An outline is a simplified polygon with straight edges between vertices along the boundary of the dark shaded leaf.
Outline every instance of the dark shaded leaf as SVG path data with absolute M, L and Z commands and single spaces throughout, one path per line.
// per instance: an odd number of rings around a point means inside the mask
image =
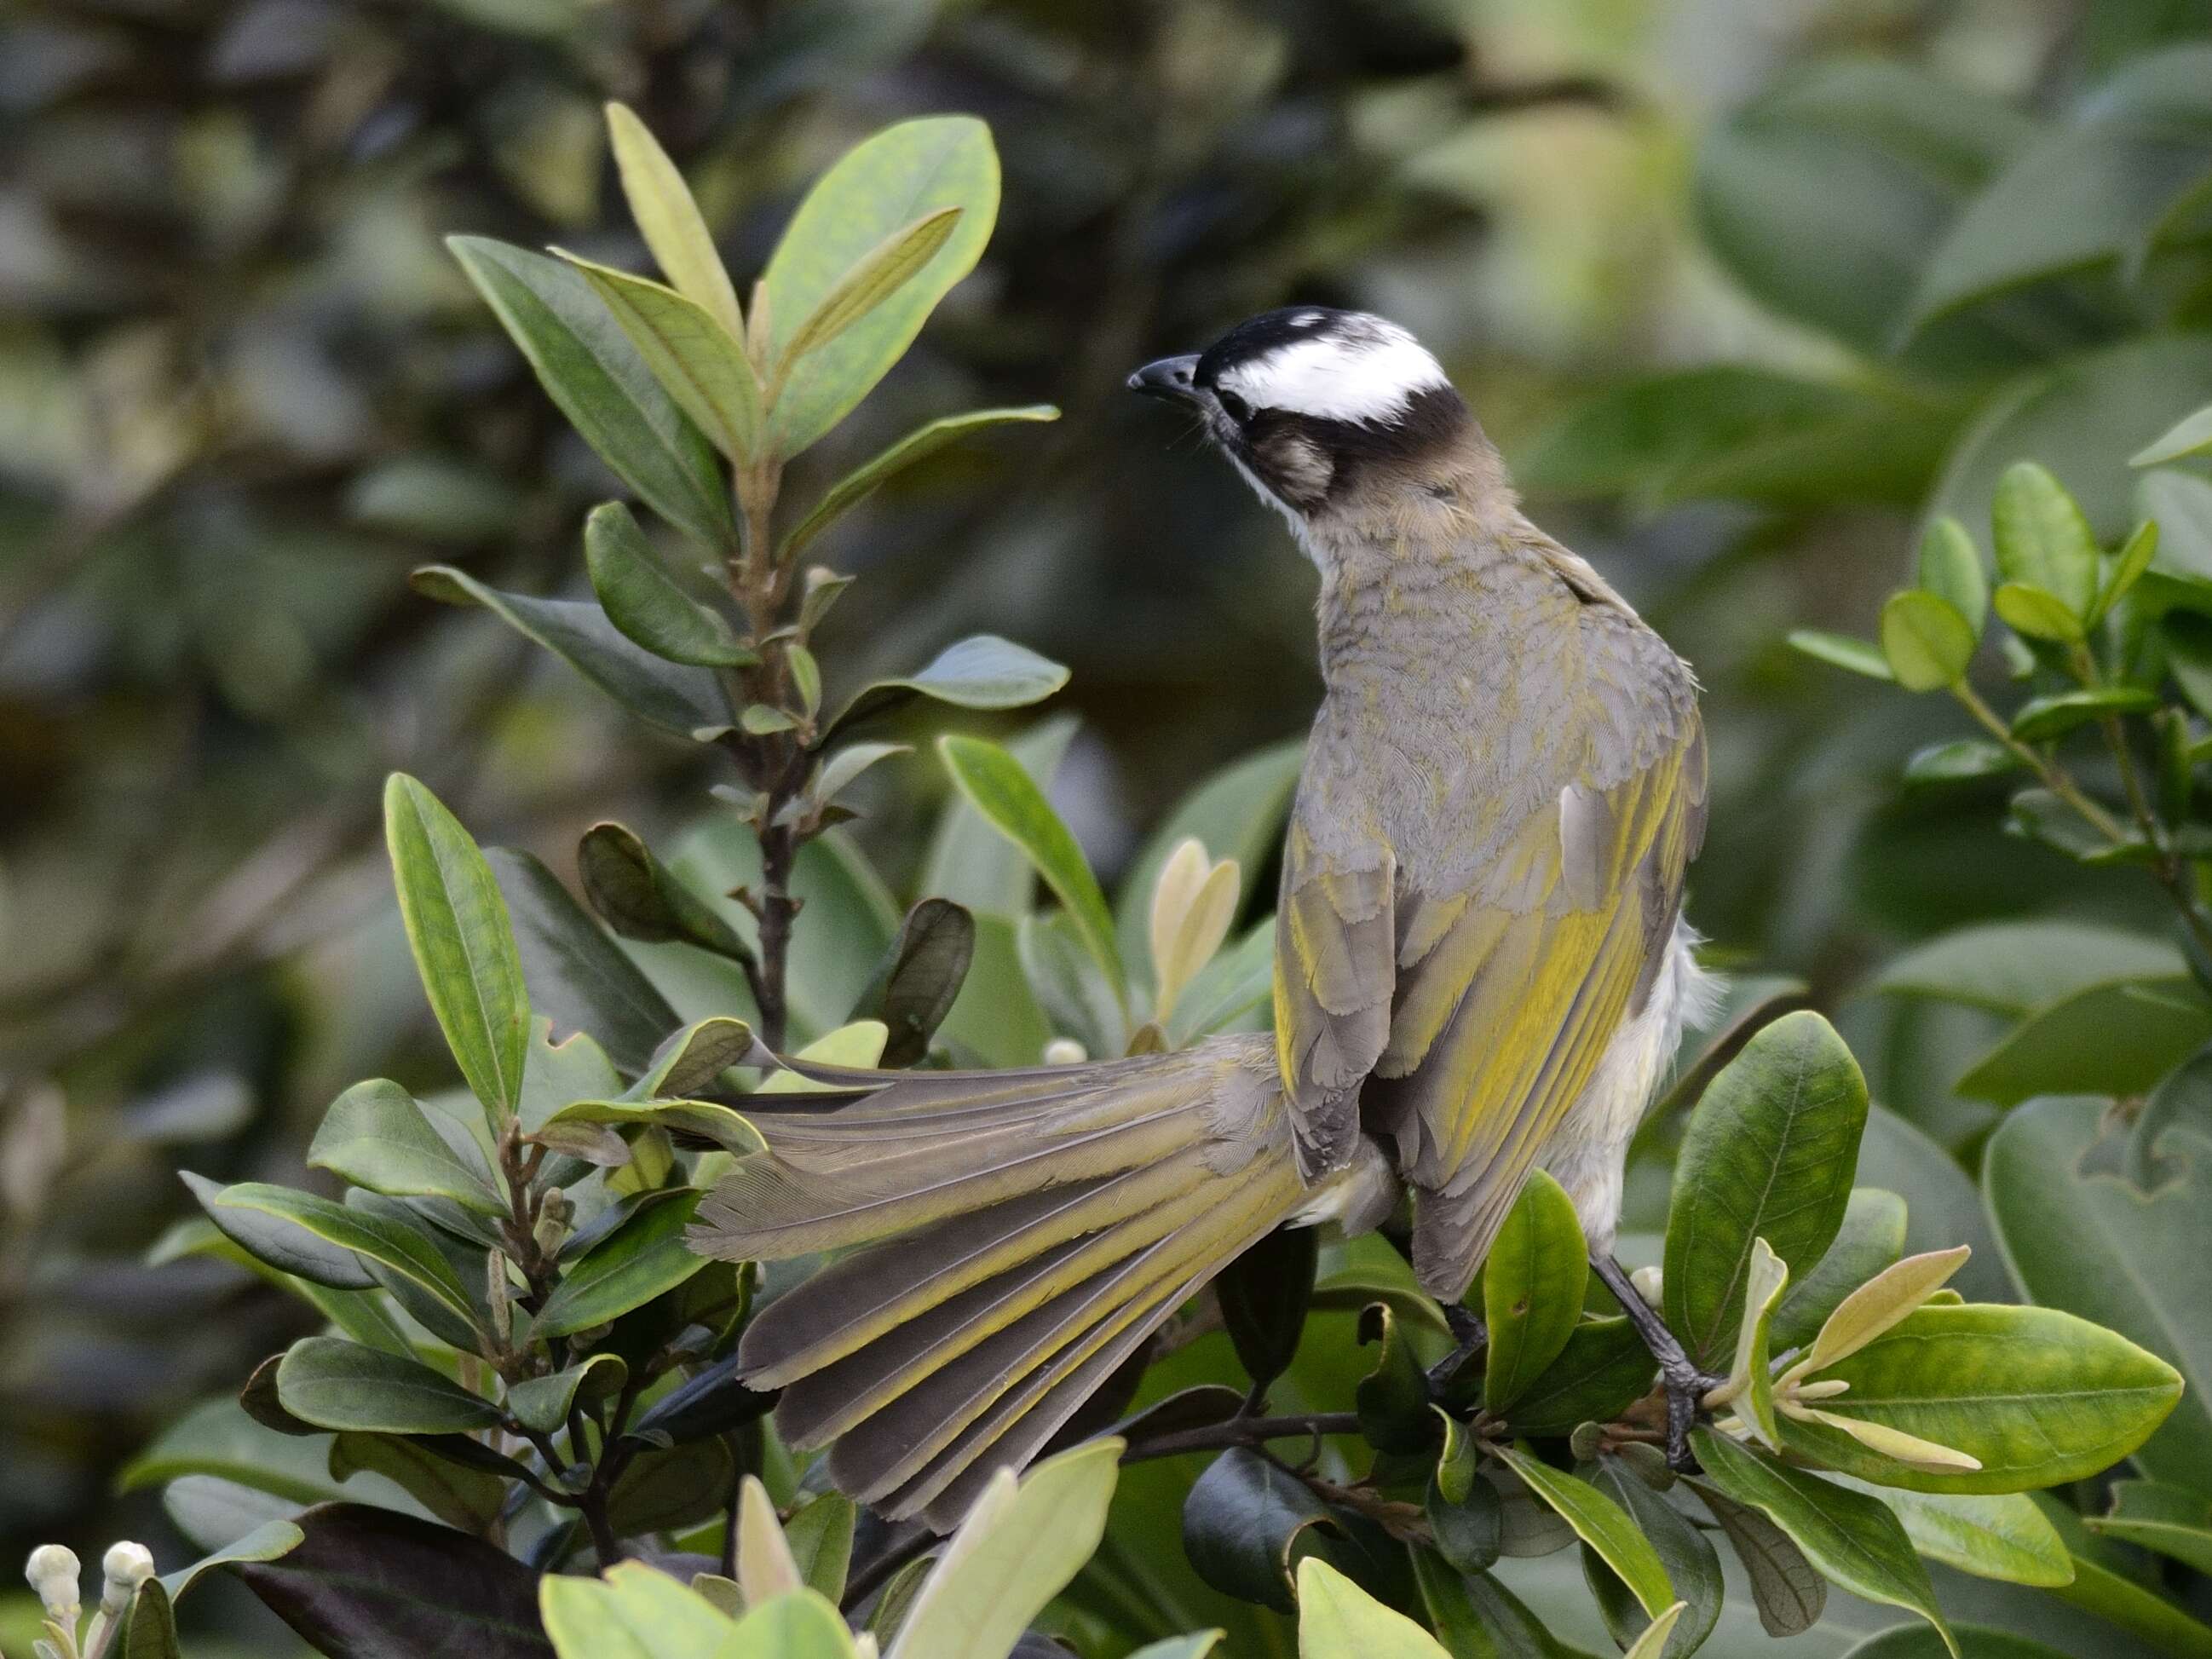
M 1060 411 L 1049 404 L 1012 408 L 980 410 L 935 420 L 913 431 L 833 484 L 786 539 L 781 556 L 790 558 L 892 477 L 973 432 L 1006 422 L 1055 421 Z
M 418 593 L 446 604 L 484 606 L 531 640 L 560 657 L 623 708 L 655 726 L 702 742 L 734 724 L 735 710 L 712 670 L 672 662 L 637 645 L 615 627 L 596 601 L 548 599 L 495 590 L 452 566 L 429 566 L 414 572 L 410 582 Z
M 1319 1249 L 1316 1228 L 1279 1228 L 1242 1253 L 1216 1280 L 1215 1287 L 1224 1323 L 1237 1355 L 1259 1397 L 1290 1365 L 1298 1348 L 1312 1295 Z
M 578 843 L 578 871 L 586 896 L 594 912 L 620 936 L 645 942 L 686 942 L 741 963 L 750 959 L 751 951 L 714 909 L 668 870 L 635 833 L 619 824 L 602 822 L 588 830 Z
M 561 1278 L 532 1325 L 532 1334 L 541 1338 L 567 1335 L 610 1322 L 683 1283 L 705 1265 L 705 1258 L 692 1255 L 684 1244 L 684 1233 L 700 1194 L 688 1188 L 653 1195 L 613 1232 L 576 1261 L 564 1265 Z
M 528 853 L 495 848 L 485 855 L 511 909 L 520 957 L 533 1006 L 563 1031 L 588 1031 L 627 1072 L 643 1071 L 663 1039 L 684 1023 L 664 997 L 574 899 L 546 866 Z
M 331 1659 L 419 1659 L 449 1650 L 456 1628 L 466 1629 L 469 1659 L 555 1659 L 538 1619 L 537 1576 L 502 1552 L 458 1531 L 395 1512 L 353 1504 L 331 1504 L 308 1510 L 296 1519 L 304 1538 L 290 1553 L 274 1561 L 237 1565 L 229 1568 L 297 1634 Z
M 932 1038 L 958 997 L 975 951 L 975 923 L 967 908 L 948 899 L 928 896 L 908 911 L 896 940 L 853 1010 L 853 1018 L 881 1019 L 888 1031 L 880 1064 L 891 1070 L 911 1066 L 926 1056 Z

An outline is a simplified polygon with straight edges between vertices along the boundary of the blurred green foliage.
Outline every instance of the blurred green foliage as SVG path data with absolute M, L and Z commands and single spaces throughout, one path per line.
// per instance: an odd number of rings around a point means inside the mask
M 432 560 L 526 593 L 581 591 L 578 525 L 612 482 L 543 395 L 438 239 L 481 232 L 634 270 L 599 105 L 629 100 L 681 164 L 733 270 L 759 270 L 800 188 L 860 136 L 904 115 L 970 110 L 999 133 L 1005 205 L 990 250 L 886 384 L 797 470 L 810 492 L 948 409 L 1055 401 L 1062 422 L 932 458 L 823 534 L 808 556 L 867 576 L 823 627 L 839 693 L 988 627 L 1072 667 L 1060 717 L 1011 738 L 1121 902 L 1112 945 L 1140 974 L 1163 814 L 1214 768 L 1301 729 L 1313 699 L 1305 572 L 1231 476 L 1122 404 L 1127 367 L 1284 299 L 1347 300 L 1398 315 L 1435 344 L 1515 461 L 1540 519 L 1596 561 L 1700 669 L 1714 739 L 1715 807 L 1691 914 L 1745 969 L 1791 976 L 1833 1012 L 1874 1085 L 1862 1179 L 1908 1199 L 1911 1249 L 1984 1244 L 1956 1282 L 1975 1301 L 2013 1295 L 1969 1178 L 2003 1111 L 2053 1074 L 1990 1070 L 2055 1009 L 2100 1030 L 2142 983 L 2189 984 L 2154 884 L 1990 833 L 2011 781 L 1894 783 L 1908 754 L 1979 729 L 1788 653 L 1801 623 L 1869 633 L 1883 593 L 1915 577 L 1922 520 L 1948 512 L 1984 550 L 1999 476 L 2032 456 L 2073 492 L 2100 544 L 2160 520 L 2147 583 L 2212 576 L 2203 458 L 2129 470 L 2212 386 L 2209 22 L 2189 4 L 1814 6 L 1459 0 L 670 3 L 465 0 L 401 9 L 334 0 L 20 8 L 0 27 L 0 1512 L 7 1547 L 158 1533 L 155 1512 L 110 1482 L 153 1427 L 310 1327 L 298 1310 L 216 1261 L 138 1264 L 188 1202 L 173 1168 L 298 1182 L 319 1114 L 356 1078 L 386 1073 L 427 1093 L 451 1081 L 392 908 L 375 812 L 386 771 L 419 772 L 480 837 L 532 850 L 565 879 L 587 823 L 620 816 L 708 892 L 744 878 L 693 746 L 648 733 L 486 617 L 424 604 L 404 578 Z M 969 812 L 932 757 L 872 768 L 849 834 L 900 892 L 951 896 L 978 911 L 977 969 L 1039 977 L 1027 872 L 951 830 Z M 889 896 L 836 860 L 835 838 L 799 877 L 826 949 L 794 1025 L 815 1036 L 846 1018 L 899 925 Z M 2149 1245 L 2119 1207 L 2031 1289 L 2063 1305 L 2097 1299 L 2136 1249 L 2187 1254 L 2204 1228 L 2160 1206 Z M 1155 1011 L 1085 999 L 1079 970 L 1068 1003 L 1029 1023 L 953 1010 L 944 1033 L 1007 1053 Z M 2167 1607 L 2123 1504 L 2100 1538 L 2068 1529 L 2110 1606 Z M 1111 1536 L 1087 1594 L 1151 1599 L 1195 1630 L 1216 1603 L 1196 1581 L 1118 1554 Z M 2014 1118 L 1998 1151 L 2057 1181 L 2077 1179 L 2093 1109 Z M 1278 1395 L 1327 1409 L 1372 1368 L 1341 1311 Z M 1131 1468 L 1115 1529 L 1176 1528 L 1188 1458 Z M 727 995 L 678 945 L 636 952 L 681 1012 Z M 1632 1179 L 1632 1220 L 1656 1259 L 1667 1171 L 1654 1157 Z M 1572 1553 L 1528 1563 L 1531 1600 L 1587 1607 Z M 1937 1573 L 1954 1613 L 2017 1625 L 1995 1592 Z M 1978 952 L 1895 951 L 1972 922 L 2004 925 Z M 1246 821 L 1284 770 L 1257 760 L 1226 820 Z M 1264 892 L 1270 850 L 1206 840 Z M 2117 799 L 2118 778 L 2092 754 L 2081 781 Z

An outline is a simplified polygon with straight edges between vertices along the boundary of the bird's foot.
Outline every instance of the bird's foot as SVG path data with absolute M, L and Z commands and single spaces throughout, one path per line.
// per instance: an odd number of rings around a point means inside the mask
M 1441 1401 L 1463 1367 L 1487 1346 L 1487 1333 L 1482 1320 L 1460 1303 L 1442 1304 L 1443 1314 L 1456 1344 L 1451 1352 L 1425 1373 L 1431 1397 Z
M 1656 1311 L 1646 1303 L 1625 1271 L 1607 1255 L 1592 1258 L 1592 1268 L 1614 1297 L 1659 1367 L 1667 1406 L 1666 1453 L 1668 1465 L 1679 1472 L 1692 1472 L 1697 1467 L 1689 1446 L 1689 1435 L 1703 1409 L 1703 1397 L 1726 1379 L 1699 1370 Z

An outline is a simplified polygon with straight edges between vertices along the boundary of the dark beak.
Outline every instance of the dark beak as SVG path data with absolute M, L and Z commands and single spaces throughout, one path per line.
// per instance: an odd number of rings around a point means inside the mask
M 1200 395 L 1194 384 L 1194 370 L 1199 358 L 1194 354 L 1162 359 L 1145 365 L 1129 376 L 1126 383 L 1132 391 L 1173 401 L 1187 403 L 1195 401 Z

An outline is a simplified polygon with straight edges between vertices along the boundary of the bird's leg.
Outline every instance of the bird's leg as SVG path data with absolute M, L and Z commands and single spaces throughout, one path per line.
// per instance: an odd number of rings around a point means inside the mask
M 1486 1328 L 1481 1319 L 1462 1304 L 1448 1303 L 1440 1304 L 1456 1345 L 1444 1358 L 1427 1371 L 1426 1377 L 1431 1395 L 1440 1399 L 1462 1367 L 1487 1345 Z
M 1672 1332 L 1638 1291 L 1626 1272 L 1607 1253 L 1592 1255 L 1592 1268 L 1617 1301 L 1659 1367 L 1667 1403 L 1667 1456 L 1669 1466 L 1680 1471 L 1694 1468 L 1687 1439 L 1705 1395 L 1725 1379 L 1698 1370 Z

